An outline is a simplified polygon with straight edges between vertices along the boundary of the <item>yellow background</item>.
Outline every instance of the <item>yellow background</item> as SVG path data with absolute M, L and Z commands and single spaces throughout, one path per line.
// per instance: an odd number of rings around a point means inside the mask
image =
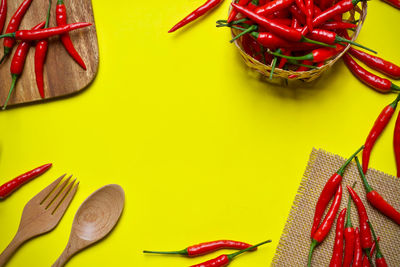
M 271 238 L 273 242 L 256 252 L 239 257 L 231 266 L 266 266 L 270 264 L 312 148 L 322 148 L 346 157 L 361 145 L 380 110 L 396 96 L 376 93 L 355 79 L 341 61 L 311 89 L 282 88 L 262 82 L 249 74 L 234 46 L 229 44 L 230 34 L 228 30 L 215 28 L 215 21 L 227 17 L 228 1 L 204 18 L 174 34 L 166 34 L 169 28 L 203 1 L 198 0 L 154 1 L 93 1 L 100 48 L 100 66 L 96 80 L 86 91 L 73 97 L 42 104 L 15 108 L 0 113 L 0 183 L 4 182 L 27 170 L 48 162 L 55 164 L 49 172 L 26 185 L 5 201 L 0 202 L 0 250 L 4 249 L 16 232 L 23 207 L 30 198 L 57 177 L 66 172 L 82 181 L 77 195 L 57 228 L 52 232 L 27 243 L 17 251 L 7 266 L 50 266 L 62 251 L 67 242 L 74 214 L 81 203 L 89 194 L 105 184 L 119 183 L 126 191 L 126 206 L 119 224 L 107 239 L 74 257 L 67 266 L 188 266 L 216 256 L 220 253 L 194 259 L 143 255 L 142 249 L 175 250 L 198 242 L 226 238 L 256 243 Z M 370 1 L 367 19 L 358 41 L 379 51 L 381 56 L 400 64 L 399 39 L 399 11 L 379 1 Z M 393 120 L 373 151 L 371 166 L 394 175 L 395 169 L 392 145 Z

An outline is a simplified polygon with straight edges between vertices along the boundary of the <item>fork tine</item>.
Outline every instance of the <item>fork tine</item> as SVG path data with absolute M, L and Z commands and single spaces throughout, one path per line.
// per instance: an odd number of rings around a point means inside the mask
M 54 181 L 48 186 L 41 191 L 34 197 L 35 201 L 39 202 L 40 203 L 44 201 L 49 195 L 53 190 L 60 182 L 65 176 L 67 174 L 63 174 L 63 175 Z
M 75 179 L 70 183 L 69 183 L 57 197 L 53 200 L 52 207 L 52 213 L 54 213 L 54 212 L 62 202 L 63 201 L 65 197 L 73 186 L 76 181 L 76 179 Z
M 60 216 L 60 217 L 64 214 L 70 203 L 75 195 L 78 188 L 79 183 L 78 181 L 70 191 L 69 193 L 64 199 L 55 211 L 51 212 L 56 216 Z
M 71 175 L 61 184 L 46 198 L 42 204 L 46 209 L 50 206 L 60 193 L 65 187 L 68 183 L 72 175 Z

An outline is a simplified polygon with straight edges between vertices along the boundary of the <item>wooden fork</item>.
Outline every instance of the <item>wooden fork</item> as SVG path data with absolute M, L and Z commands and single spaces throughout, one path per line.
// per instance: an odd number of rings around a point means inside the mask
M 2 253 L 0 256 L 0 267 L 4 266 L 9 259 L 18 248 L 26 241 L 32 238 L 50 231 L 54 229 L 58 224 L 70 203 L 76 192 L 79 182 L 75 184 L 76 179 L 68 184 L 69 181 L 72 176 L 68 177 L 61 185 L 57 187 L 66 174 L 57 179 L 35 196 L 25 205 L 18 230 L 15 236 L 6 249 Z

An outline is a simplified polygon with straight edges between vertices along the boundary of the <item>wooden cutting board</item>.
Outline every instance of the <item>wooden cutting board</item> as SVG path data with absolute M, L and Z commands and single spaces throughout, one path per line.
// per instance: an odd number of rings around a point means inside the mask
M 58 37 L 50 38 L 47 56 L 44 68 L 44 80 L 45 100 L 68 95 L 75 93 L 85 88 L 93 81 L 98 69 L 99 59 L 98 44 L 91 0 L 64 0 L 67 11 L 68 23 L 79 22 L 91 22 L 93 25 L 89 27 L 70 32 L 71 40 L 87 66 L 87 71 L 83 70 L 68 54 L 60 41 Z M 34 68 L 34 45 L 30 50 L 25 65 L 24 70 L 17 83 L 8 105 L 11 105 L 42 101 L 37 89 Z M 46 19 L 46 14 L 49 2 L 48 0 L 33 0 L 31 5 L 23 19 L 21 24 L 20 29 L 29 29 Z M 6 99 L 11 84 L 10 63 L 16 47 L 15 45 L 12 53 L 8 58 L 0 67 L 0 105 L 2 106 Z M 3 31 L 4 33 L 11 17 L 23 0 L 8 0 L 8 7 L 6 24 Z M 55 11 L 57 0 L 52 0 L 52 5 L 50 19 L 50 27 L 56 26 L 55 17 Z M 3 42 L 1 39 L 0 44 L 0 56 L 3 56 Z

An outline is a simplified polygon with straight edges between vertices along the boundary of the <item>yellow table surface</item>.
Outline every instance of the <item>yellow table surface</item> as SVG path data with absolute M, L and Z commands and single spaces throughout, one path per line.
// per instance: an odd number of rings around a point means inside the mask
M 0 204 L 0 251 L 5 248 L 16 232 L 23 207 L 28 200 L 62 173 L 74 174 L 81 182 L 78 192 L 61 222 L 54 231 L 30 241 L 19 249 L 7 266 L 50 266 L 66 246 L 75 212 L 85 198 L 101 186 L 112 183 L 120 184 L 126 192 L 126 205 L 119 224 L 105 240 L 77 255 L 69 262 L 67 266 L 187 266 L 217 256 L 219 252 L 196 259 L 143 255 L 142 249 L 167 250 L 182 249 L 194 243 L 219 239 L 232 239 L 256 243 L 271 238 L 274 243 L 261 247 L 258 252 L 241 256 L 230 266 L 268 266 L 272 259 L 312 148 L 321 148 L 347 157 L 361 145 L 380 110 L 395 98 L 395 94 L 383 95 L 370 89 L 354 78 L 341 61 L 311 89 L 282 88 L 265 83 L 250 75 L 234 45 L 229 43 L 230 30 L 215 28 L 215 21 L 227 17 L 228 1 L 204 18 L 175 34 L 166 34 L 170 27 L 202 2 L 193 0 L 161 1 L 93 1 L 100 48 L 100 68 L 95 82 L 82 93 L 65 99 L 11 109 L 0 113 L 0 183 L 4 182 L 29 169 L 51 161 L 54 165 L 46 174 L 29 183 Z M 382 56 L 400 64 L 399 39 L 399 11 L 380 1 L 369 1 L 368 17 L 358 41 L 378 50 Z M 396 174 L 392 143 L 394 118 L 374 150 L 370 165 L 385 172 Z

